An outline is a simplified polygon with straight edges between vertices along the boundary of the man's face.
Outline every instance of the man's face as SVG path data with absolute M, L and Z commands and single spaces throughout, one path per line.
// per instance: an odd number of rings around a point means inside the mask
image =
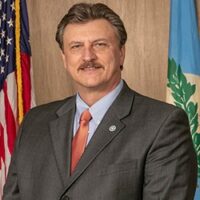
M 91 91 L 102 92 L 107 93 L 113 89 L 119 82 L 121 78 L 121 71 L 120 66 L 123 65 L 125 53 L 125 47 L 120 48 L 119 41 L 115 28 L 107 21 L 103 19 L 99 19 L 97 20 L 93 20 L 86 23 L 78 24 L 71 24 L 67 25 L 65 29 L 63 38 L 64 42 L 64 48 L 62 54 L 64 65 L 67 70 L 72 77 L 76 84 L 77 88 L 79 92 L 88 90 Z

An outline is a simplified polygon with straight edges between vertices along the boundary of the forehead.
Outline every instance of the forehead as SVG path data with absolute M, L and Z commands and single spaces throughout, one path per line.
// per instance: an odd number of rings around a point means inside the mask
M 117 31 L 116 29 L 111 23 L 104 19 L 95 19 L 97 20 L 92 20 L 85 23 L 77 23 L 69 24 L 65 27 L 64 34 L 64 40 L 74 40 L 91 39 L 91 40 L 94 39 L 102 38 L 107 39 L 116 39 L 117 35 Z

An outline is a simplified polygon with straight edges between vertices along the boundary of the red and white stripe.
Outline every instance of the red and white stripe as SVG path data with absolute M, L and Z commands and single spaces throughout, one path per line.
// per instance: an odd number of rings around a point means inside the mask
M 4 185 L 10 162 L 12 151 L 13 153 L 14 144 L 16 136 L 17 126 L 18 128 L 17 119 L 17 96 L 16 79 L 14 71 L 13 73 L 9 74 L 5 82 L 4 83 L 3 88 L 0 93 L 0 143 L 1 141 L 0 148 L 0 194 L 2 194 L 3 186 Z

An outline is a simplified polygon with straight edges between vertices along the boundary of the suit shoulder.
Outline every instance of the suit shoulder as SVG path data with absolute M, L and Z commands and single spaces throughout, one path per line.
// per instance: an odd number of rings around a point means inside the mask
M 135 97 L 134 104 L 138 107 L 143 110 L 150 111 L 152 111 L 154 113 L 159 113 L 160 115 L 175 112 L 173 111 L 177 112 L 176 111 L 186 114 L 184 110 L 166 102 L 151 98 L 140 94 L 136 92 L 135 93 Z
M 119 112 L 124 112 L 125 108 L 127 113 L 130 112 L 132 116 L 133 116 L 137 115 L 141 117 L 141 119 L 152 119 L 159 120 L 166 119 L 166 117 L 170 116 L 170 114 L 174 112 L 182 113 L 186 115 L 185 111 L 171 104 L 155 99 L 145 96 L 131 89 L 125 82 L 124 86 L 114 105 L 116 109 L 121 111 Z
M 49 116 L 54 116 L 59 108 L 63 106 L 63 105 L 74 101 L 74 96 L 71 96 L 61 100 L 55 101 L 48 103 L 44 104 L 34 107 L 26 114 L 25 118 L 46 116 L 51 117 Z
M 137 109 L 138 108 L 143 110 L 144 109 L 150 109 L 148 110 L 154 109 L 154 111 L 161 109 L 162 110 L 173 110 L 180 109 L 173 105 L 160 100 L 154 99 L 150 97 L 145 96 L 137 92 L 132 89 L 124 82 L 124 87 L 121 93 L 120 100 L 127 101 L 125 100 L 130 99 L 130 97 L 134 100 L 129 102 L 133 102 L 133 108 Z M 122 97 L 123 95 L 123 99 Z

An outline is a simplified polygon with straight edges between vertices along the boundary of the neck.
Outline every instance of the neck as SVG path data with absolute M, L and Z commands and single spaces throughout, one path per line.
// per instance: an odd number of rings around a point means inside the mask
M 116 88 L 116 86 L 120 83 L 118 82 L 110 88 L 108 88 L 105 90 L 99 90 L 96 88 L 78 88 L 78 92 L 83 101 L 90 107 L 94 104 L 99 100 L 105 96 L 114 89 Z

